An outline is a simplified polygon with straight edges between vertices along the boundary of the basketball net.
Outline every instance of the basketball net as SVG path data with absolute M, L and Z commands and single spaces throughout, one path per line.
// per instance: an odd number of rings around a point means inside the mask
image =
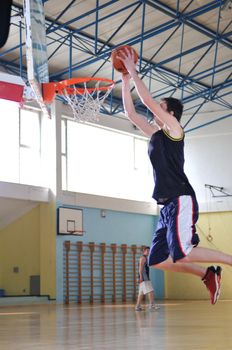
M 103 91 L 99 89 L 100 85 L 99 80 L 94 87 L 96 88 L 88 89 L 85 81 L 84 88 L 81 90 L 74 85 L 68 87 L 63 89 L 62 93 L 59 93 L 64 99 L 71 109 L 73 114 L 73 118 L 77 121 L 83 121 L 94 122 L 99 120 L 99 116 L 100 110 L 105 100 L 111 92 L 112 88 L 111 86 L 106 90 Z M 71 94 L 67 91 L 71 89 L 69 88 L 73 89 L 73 93 Z

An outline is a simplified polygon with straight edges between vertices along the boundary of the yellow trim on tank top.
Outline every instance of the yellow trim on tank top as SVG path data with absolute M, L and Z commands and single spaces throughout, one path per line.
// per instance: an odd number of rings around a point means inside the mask
M 167 137 L 173 141 L 179 141 L 183 139 L 184 135 L 184 131 L 182 130 L 183 133 L 181 137 L 179 138 L 175 138 L 170 135 L 165 129 L 162 129 L 162 130 Z

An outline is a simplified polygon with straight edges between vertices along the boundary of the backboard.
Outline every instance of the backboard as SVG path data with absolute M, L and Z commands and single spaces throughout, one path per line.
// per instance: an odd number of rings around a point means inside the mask
M 22 78 L 18 76 L 13 75 L 1 72 L 0 73 L 0 99 L 4 99 L 7 100 L 21 103 L 23 100 L 23 94 L 25 86 L 25 84 Z
M 45 114 L 50 116 L 50 106 L 43 101 L 42 84 L 49 82 L 48 60 L 47 55 L 46 32 L 44 11 L 43 4 L 42 0 L 24 0 L 24 13 L 26 29 L 26 48 L 27 66 L 27 70 L 28 80 L 35 95 L 35 97 L 39 104 L 42 110 Z
M 83 213 L 82 209 L 81 209 L 61 207 L 59 208 L 58 209 L 58 234 L 68 235 L 72 234 L 75 235 L 83 235 Z

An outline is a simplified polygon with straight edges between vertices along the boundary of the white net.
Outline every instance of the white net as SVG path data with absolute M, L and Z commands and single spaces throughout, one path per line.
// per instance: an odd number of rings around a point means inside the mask
M 106 90 L 99 90 L 100 82 L 97 82 L 94 89 L 93 87 L 90 92 L 84 82 L 84 87 L 83 92 L 74 85 L 71 85 L 64 89 L 62 95 L 65 100 L 72 110 L 73 116 L 76 121 L 80 121 L 95 122 L 99 120 L 99 116 L 100 110 L 105 100 L 111 92 L 112 88 L 110 85 Z M 73 93 L 71 94 L 66 90 L 69 88 L 73 89 Z

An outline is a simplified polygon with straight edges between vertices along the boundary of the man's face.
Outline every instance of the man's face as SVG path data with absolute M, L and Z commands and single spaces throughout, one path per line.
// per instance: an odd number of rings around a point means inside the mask
M 165 100 L 161 100 L 160 105 L 161 108 L 166 112 L 168 112 L 167 103 Z M 169 112 L 169 113 L 174 116 L 174 112 L 172 111 Z
M 145 249 L 144 251 L 144 255 L 148 256 L 149 254 L 149 249 Z
M 160 105 L 161 108 L 165 111 L 167 111 L 167 104 L 165 100 L 161 100 Z

